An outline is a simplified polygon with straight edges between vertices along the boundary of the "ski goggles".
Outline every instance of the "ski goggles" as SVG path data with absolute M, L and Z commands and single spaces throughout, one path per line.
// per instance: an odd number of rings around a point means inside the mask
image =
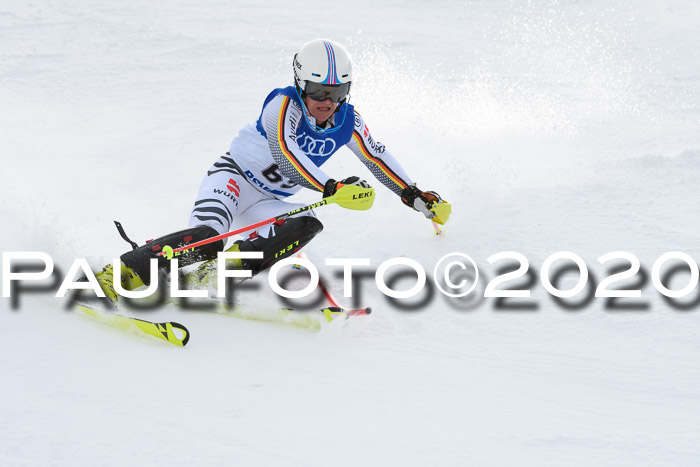
M 329 99 L 333 102 L 338 103 L 345 99 L 349 93 L 350 83 L 338 84 L 337 85 L 323 84 L 307 81 L 305 85 L 304 94 L 314 101 L 324 101 Z

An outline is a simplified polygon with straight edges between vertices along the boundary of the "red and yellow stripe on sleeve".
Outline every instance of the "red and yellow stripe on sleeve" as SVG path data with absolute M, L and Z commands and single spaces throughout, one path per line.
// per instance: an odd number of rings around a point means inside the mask
M 324 191 L 324 185 L 319 182 L 312 174 L 308 172 L 287 145 L 284 132 L 286 115 L 290 104 L 290 97 L 284 96 L 278 119 L 277 128 L 277 140 L 282 153 L 292 166 L 310 185 L 322 192 Z
M 393 171 L 380 159 L 373 156 L 365 145 L 361 135 L 356 131 L 353 132 L 353 137 L 364 157 L 375 165 L 393 182 L 403 189 L 408 185 Z

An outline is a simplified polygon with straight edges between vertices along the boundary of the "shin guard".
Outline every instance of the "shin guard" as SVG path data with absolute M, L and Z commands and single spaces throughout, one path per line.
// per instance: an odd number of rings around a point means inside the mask
M 217 232 L 209 226 L 198 226 L 166 235 L 148 242 L 144 245 L 126 253 L 121 256 L 122 263 L 138 275 L 145 285 L 150 285 L 150 258 L 158 258 L 158 269 L 162 270 L 169 266 L 169 261 L 163 256 L 158 256 L 164 246 L 169 245 L 174 249 L 215 236 Z M 217 253 L 223 249 L 223 241 L 221 240 L 203 246 L 191 251 L 183 251 L 177 258 L 179 262 L 177 266 L 181 267 L 201 261 L 211 260 L 217 258 Z
M 267 238 L 257 236 L 253 234 L 248 240 L 236 242 L 240 251 L 254 251 L 263 252 L 264 256 L 262 260 L 250 259 L 244 259 L 243 264 L 255 275 L 268 268 L 281 259 L 291 256 L 297 252 L 323 230 L 323 225 L 317 218 L 308 216 L 290 218 L 275 224 Z

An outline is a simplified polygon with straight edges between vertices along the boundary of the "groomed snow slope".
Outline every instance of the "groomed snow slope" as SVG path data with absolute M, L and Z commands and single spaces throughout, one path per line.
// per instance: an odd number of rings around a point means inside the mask
M 406 209 L 388 190 L 378 186 L 374 209 L 360 214 L 332 206 L 317 211 L 326 228 L 307 250 L 340 297 L 343 281 L 322 263 L 326 257 L 372 258 L 371 272 L 389 258 L 405 256 L 419 261 L 429 273 L 441 255 L 458 251 L 474 257 L 482 274 L 476 297 L 499 268 L 486 258 L 506 249 L 525 254 L 536 277 L 526 309 L 498 310 L 494 299 L 449 300 L 437 292 L 411 311 L 389 302 L 369 279 L 364 281 L 359 304 L 374 308 L 373 320 L 347 330 L 313 331 L 167 307 L 149 312 L 145 318 L 186 323 L 193 339 L 182 349 L 112 329 L 68 311 L 48 293 L 22 295 L 19 310 L 0 300 L 0 465 L 697 465 L 700 461 L 700 355 L 697 288 L 674 309 L 647 280 L 633 310 L 612 310 L 601 297 L 573 310 L 555 302 L 539 281 L 539 271 L 548 255 L 565 249 L 583 258 L 598 282 L 611 272 L 596 261 L 602 254 L 623 249 L 637 255 L 647 275 L 663 252 L 682 251 L 699 261 L 700 73 L 700 7 L 693 1 L 647 2 L 630 7 L 623 2 L 414 2 L 296 3 L 293 10 L 281 2 L 86 2 L 44 1 L 8 4 L 0 9 L 0 118 L 2 251 L 46 251 L 63 272 L 80 256 L 98 268 L 127 248 L 110 223 L 118 218 L 138 242 L 185 226 L 201 177 L 242 126 L 255 118 L 269 89 L 291 83 L 291 57 L 301 44 L 315 37 L 331 37 L 350 48 L 356 63 L 352 102 L 421 188 L 438 190 L 455 208 L 444 237 L 434 236 L 429 222 Z M 369 175 L 348 150 L 323 167 L 332 176 Z M 679 290 L 689 279 L 680 273 L 667 285 Z M 559 286 L 572 287 L 577 275 L 571 272 Z M 296 198 L 312 203 L 318 195 L 303 193 Z M 637 279 L 618 284 L 640 289 Z M 584 292 L 566 302 L 582 303 Z

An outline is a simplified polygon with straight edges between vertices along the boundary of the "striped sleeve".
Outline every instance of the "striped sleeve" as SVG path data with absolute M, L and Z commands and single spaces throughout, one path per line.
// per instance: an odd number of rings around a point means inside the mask
M 372 136 L 368 128 L 360 114 L 355 111 L 355 125 L 352 138 L 347 145 L 373 174 L 380 182 L 395 193 L 401 195 L 402 190 L 407 186 L 412 184 L 411 180 L 398 162 L 382 143 L 376 141 Z
M 303 117 L 301 108 L 293 100 L 286 96 L 278 95 L 265 108 L 262 115 L 269 146 L 272 155 L 281 172 L 293 182 L 310 189 L 323 192 L 325 184 L 329 178 L 324 172 L 315 165 L 299 147 L 296 140 L 296 130 L 300 121 Z

